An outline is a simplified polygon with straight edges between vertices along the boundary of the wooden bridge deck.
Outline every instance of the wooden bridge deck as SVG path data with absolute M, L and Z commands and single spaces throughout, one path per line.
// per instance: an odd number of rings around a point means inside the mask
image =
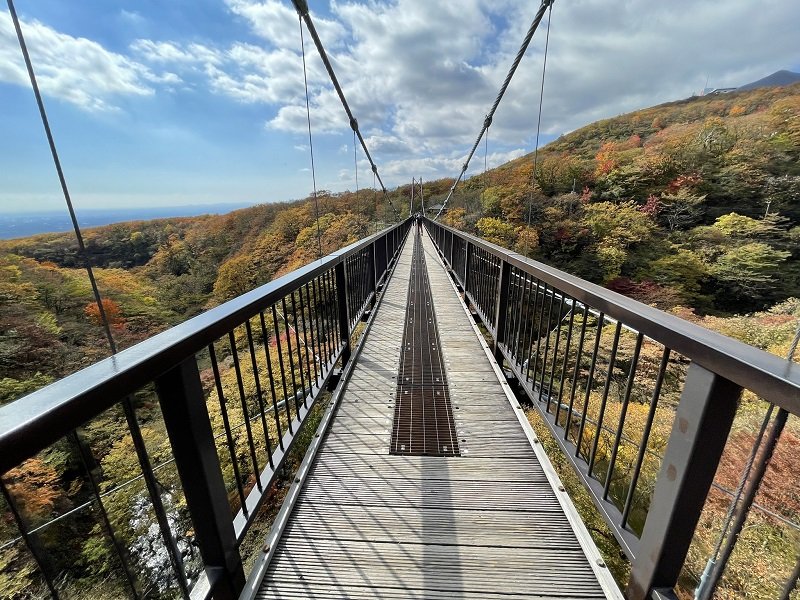
M 331 425 L 309 470 L 257 591 L 256 598 L 470 598 L 621 598 L 584 528 L 540 448 L 524 416 L 511 395 L 427 236 L 422 236 L 461 457 L 389 455 L 397 380 L 411 270 L 413 236 L 409 236 Z

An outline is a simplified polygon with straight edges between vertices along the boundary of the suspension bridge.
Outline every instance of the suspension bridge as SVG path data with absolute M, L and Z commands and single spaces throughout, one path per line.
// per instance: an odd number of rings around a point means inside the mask
M 112 546 L 130 598 L 151 597 L 106 508 L 95 458 L 80 434 L 81 427 L 108 410 L 121 409 L 169 573 L 163 596 L 190 598 L 625 598 L 632 600 L 673 598 L 709 493 L 744 389 L 774 406 L 738 491 L 724 490 L 732 502 L 719 547 L 694 595 L 711 598 L 750 512 L 760 509 L 756 497 L 788 416 L 800 413 L 800 369 L 796 365 L 429 219 L 410 216 L 392 226 L 119 353 L 107 326 L 112 356 L 0 409 L 0 473 L 6 473 L 65 437 L 80 450 L 102 534 Z M 141 434 L 134 397 L 143 393 L 159 406 L 185 503 L 197 558 L 183 549 L 166 490 Z M 543 448 L 542 434 L 550 436 L 631 568 L 625 581 L 615 580 Z M 9 542 L 25 547 L 47 593 L 56 598 L 69 596 L 41 524 L 30 524 L 5 482 L 0 488 L 19 537 Z M 380 178 L 303 1 L 293 2 L 318 48 L 375 177 Z M 537 27 L 552 3 L 544 0 L 448 199 L 463 176 Z M 13 3 L 8 0 L 69 210 L 74 213 Z M 276 480 L 285 477 L 289 455 L 300 447 L 304 455 L 281 502 L 274 495 Z M 775 598 L 791 597 L 800 568 L 796 566 L 775 585 Z M 652 450 L 651 435 L 656 421 L 665 420 L 669 438 L 662 452 Z M 680 389 L 678 404 L 667 403 L 663 391 L 666 382 Z M 644 408 L 644 422 L 633 428 L 629 417 L 635 402 Z M 542 431 L 533 431 L 525 406 L 539 414 Z M 645 464 L 656 461 L 655 478 L 645 482 Z M 233 388 L 223 385 L 223 367 L 236 376 Z M 685 368 L 677 378 L 670 368 L 678 356 Z M 91 278 L 100 313 L 103 305 Z

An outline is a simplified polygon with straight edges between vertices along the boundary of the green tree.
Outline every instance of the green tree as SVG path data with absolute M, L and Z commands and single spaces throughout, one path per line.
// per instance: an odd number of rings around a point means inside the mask
M 490 242 L 506 248 L 512 248 L 516 239 L 516 228 L 512 225 L 494 217 L 485 217 L 478 220 L 477 227 L 480 236 Z

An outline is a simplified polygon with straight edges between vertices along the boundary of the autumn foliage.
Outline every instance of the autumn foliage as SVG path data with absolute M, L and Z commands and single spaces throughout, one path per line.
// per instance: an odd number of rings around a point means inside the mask
M 96 302 L 91 302 L 84 307 L 84 313 L 89 321 L 95 325 L 103 325 L 103 315 L 112 328 L 121 328 L 125 323 L 120 306 L 116 301 L 106 298 L 101 299 L 102 311 Z

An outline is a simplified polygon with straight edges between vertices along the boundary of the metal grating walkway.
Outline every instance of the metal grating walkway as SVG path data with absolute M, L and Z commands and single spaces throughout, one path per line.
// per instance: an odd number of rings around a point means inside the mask
M 449 395 L 445 366 L 440 348 L 439 336 L 422 242 L 417 234 L 414 238 L 414 246 L 408 295 L 408 302 L 395 398 L 395 409 L 390 450 L 391 454 L 406 455 L 459 456 L 458 440 Z
M 414 245 L 407 241 L 331 425 L 297 497 L 297 501 L 264 570 L 263 581 L 253 583 L 254 596 L 261 599 L 349 598 L 354 599 L 448 598 L 477 599 L 524 598 L 622 598 L 567 497 L 558 490 L 558 481 L 516 402 L 511 399 L 486 346 L 440 262 L 429 238 L 423 235 L 422 244 L 459 443 L 461 457 L 393 455 L 389 453 Z

